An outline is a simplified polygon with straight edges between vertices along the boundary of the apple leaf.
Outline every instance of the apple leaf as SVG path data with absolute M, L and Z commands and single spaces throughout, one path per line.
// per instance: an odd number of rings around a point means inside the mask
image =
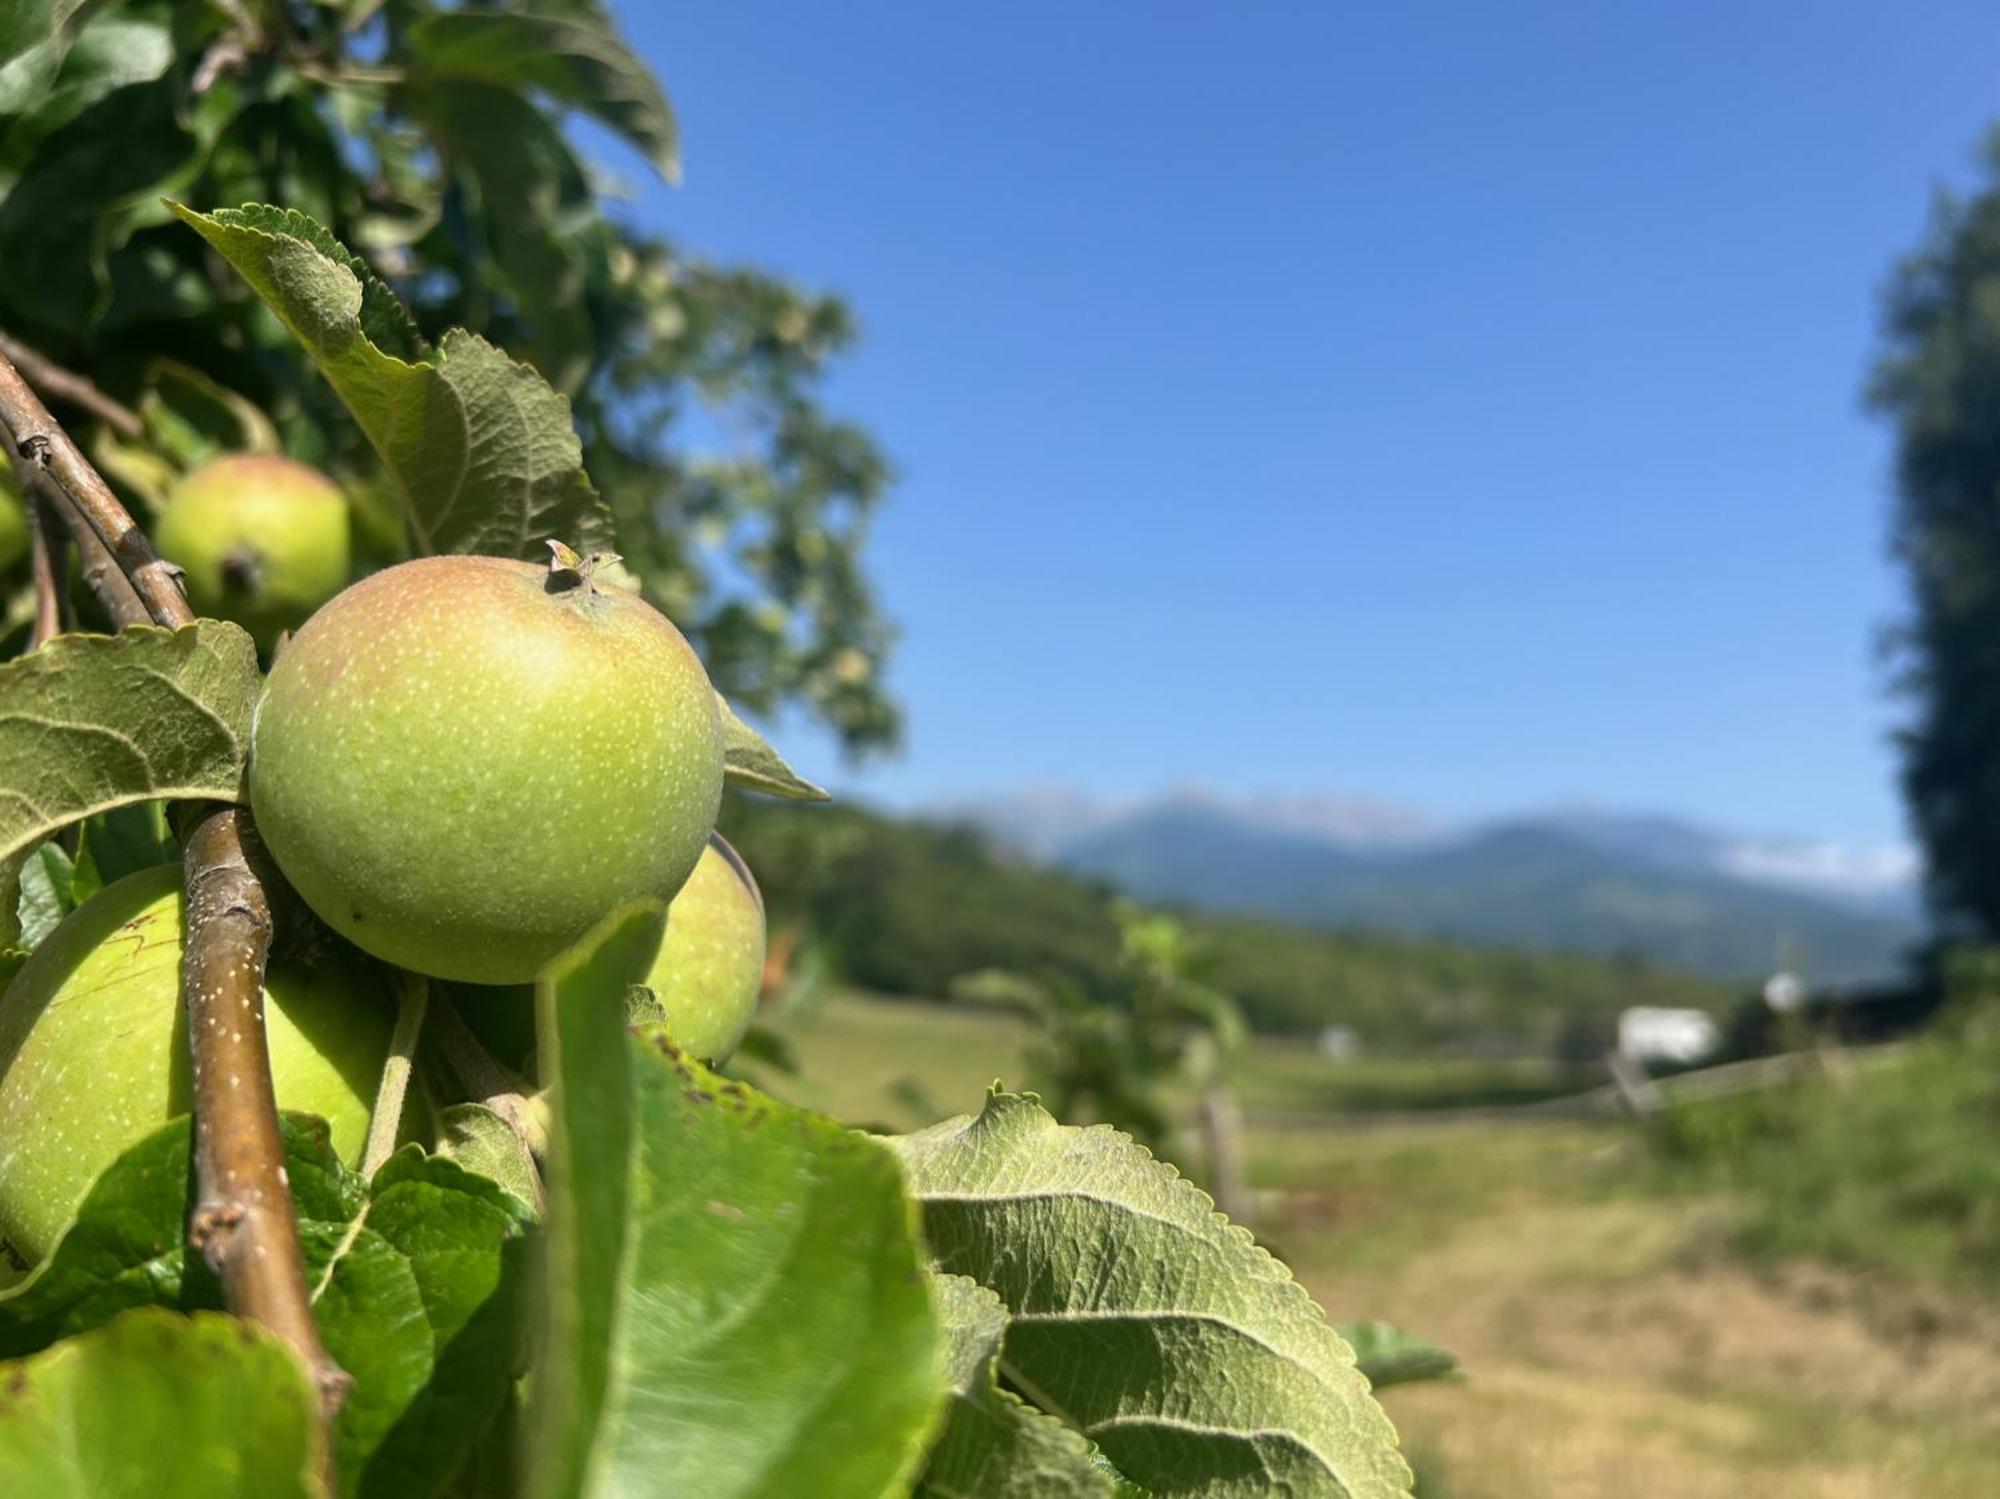
M 337 1445 L 345 1489 L 385 1499 L 438 1491 L 503 1402 L 523 1364 L 530 1209 L 496 1183 L 408 1145 L 375 1173 L 358 1233 L 349 1225 L 346 1249 L 324 1274 L 315 1310 L 330 1351 L 357 1380 L 353 1400 L 368 1390 L 368 1412 L 342 1412 Z M 408 1305 L 404 1278 L 415 1293 L 413 1331 L 392 1365 L 380 1356 L 393 1307 Z M 358 1483 L 345 1478 L 359 1467 Z
M 21 0 L 0 12 L 0 64 L 10 62 L 20 55 L 48 42 L 56 29 L 52 0 Z M 75 0 L 66 0 L 67 8 L 74 9 Z
M 553 968 L 538 988 L 539 1056 L 552 1083 L 544 1334 L 531 1382 L 526 1493 L 533 1499 L 637 1493 L 701 1494 L 706 1499 L 869 1499 L 905 1491 L 945 1397 L 939 1333 L 908 1201 L 892 1154 L 867 1137 L 720 1079 L 677 1051 L 657 1027 L 630 1033 L 624 1024 L 626 990 L 644 973 L 658 942 L 660 907 L 627 907 Z
M 1060 1420 L 1027 1404 L 997 1384 L 996 1372 L 1007 1324 L 1007 1311 L 995 1293 L 962 1275 L 942 1274 L 934 1280 L 940 1315 L 949 1339 L 951 1402 L 945 1429 L 929 1455 L 916 1499 L 1106 1499 L 1114 1494 L 1113 1479 L 1093 1465 L 1090 1444 Z
M 417 93 L 440 80 L 477 81 L 514 92 L 538 94 L 584 110 L 639 149 L 669 182 L 678 179 L 677 131 L 670 105 L 653 71 L 620 38 L 604 14 L 582 9 L 566 14 L 460 10 L 428 14 L 410 27 L 406 41 Z
M 831 800 L 825 790 L 797 775 L 761 735 L 737 716 L 726 700 L 718 693 L 717 702 L 723 728 L 725 779 L 728 784 L 771 795 L 795 800 L 816 801 Z
M 113 300 L 111 255 L 128 241 L 160 192 L 185 183 L 198 173 L 222 128 L 235 116 L 241 94 L 236 80 L 227 80 L 197 100 L 188 100 L 184 74 L 171 68 L 153 79 L 119 86 L 33 145 L 32 153 L 0 199 L 0 296 L 15 308 L 32 308 L 35 322 L 80 336 L 93 331 Z
M 610 512 L 585 473 L 568 401 L 532 370 L 472 333 L 453 329 L 435 352 L 424 352 L 404 309 L 362 263 L 306 215 L 261 204 L 203 213 L 172 203 L 172 210 L 206 239 L 243 277 L 306 349 L 369 439 L 393 482 L 419 553 L 470 552 L 540 559 L 549 536 L 559 536 L 582 551 L 615 551 Z
M 1375 1388 L 1446 1377 L 1458 1369 L 1458 1356 L 1430 1341 L 1380 1320 L 1342 1324 L 1339 1331 L 1355 1352 L 1357 1364 Z
M 589 179 L 560 128 L 535 101 L 511 89 L 477 81 L 446 79 L 415 86 L 406 95 L 447 156 L 469 174 L 488 213 L 496 277 L 521 313 L 516 343 L 556 389 L 572 394 L 588 377 L 596 354 L 594 329 L 577 311 L 585 296 L 589 264 L 601 251 L 586 232 L 593 220 L 579 208 L 591 201 Z M 492 12 L 463 12 L 429 19 L 496 23 L 531 22 L 536 18 Z
M 439 1152 L 471 1171 L 488 1178 L 508 1191 L 524 1205 L 532 1204 L 539 1195 L 533 1160 L 523 1139 L 499 1112 L 481 1103 L 468 1102 L 448 1106 L 439 1113 Z
M 73 864 L 59 844 L 49 842 L 38 846 L 28 854 L 20 869 L 18 908 L 18 946 L 25 951 L 33 951 L 76 905 Z
M 87 819 L 80 831 L 80 845 L 73 872 L 73 896 L 79 905 L 93 894 L 129 874 L 179 860 L 179 851 L 167 824 L 165 803 L 154 801 L 124 806 Z
M 159 1310 L 140 1310 L 16 1364 L 0 1364 L 0 1468 L 9 1494 L 45 1499 L 97 1499 L 110 1495 L 146 1495 L 148 1499 L 281 1499 L 321 1495 L 316 1398 L 295 1355 L 274 1337 L 237 1318 L 210 1314 L 186 1317 Z
M 1337 1499 L 1397 1499 L 1412 1481 L 1388 1419 L 1376 1405 L 1349 1349 L 1283 1265 L 1214 1210 L 1208 1197 L 1125 1135 L 1110 1128 L 1061 1126 L 1030 1097 L 995 1092 L 977 1117 L 961 1117 L 888 1142 L 902 1158 L 922 1208 L 926 1235 L 941 1270 L 970 1277 L 997 1293 L 1010 1313 L 999 1367 L 1010 1385 L 1093 1440 L 1122 1474 L 1155 1494 L 1225 1499 L 1281 1493 Z
M 438 1493 L 505 1398 L 520 1365 L 518 1353 L 525 1323 L 527 1209 L 497 1184 L 407 1146 L 366 1183 L 333 1155 L 323 1123 L 307 1116 L 285 1115 L 286 1161 L 317 1318 L 330 1353 L 356 1380 L 336 1425 L 336 1456 L 345 1495 L 399 1497 Z M 189 1126 L 179 1119 L 135 1144 L 97 1180 L 54 1250 L 26 1279 L 0 1293 L 0 1357 L 24 1354 L 95 1327 L 134 1307 L 157 1306 L 188 1310 L 220 1307 L 219 1289 L 201 1260 L 187 1256 L 183 1235 L 189 1204 Z
M 410 26 L 404 45 L 410 72 L 400 100 L 458 170 L 457 185 L 483 205 L 498 287 L 519 311 L 519 345 L 555 387 L 571 393 L 587 379 L 598 350 L 591 320 L 579 314 L 593 267 L 603 264 L 603 246 L 593 232 L 592 180 L 561 124 L 544 106 L 550 100 L 585 111 L 628 139 L 670 180 L 676 173 L 676 131 L 668 102 L 653 72 L 620 39 L 608 16 L 587 9 L 561 14 L 469 8 L 424 15 Z
M 30 163 L 48 138 L 118 89 L 155 80 L 173 66 L 174 48 L 170 16 L 119 15 L 109 7 L 98 7 L 86 25 L 74 25 L 76 5 L 65 4 L 72 15 L 60 18 L 35 46 L 0 69 L 0 115 L 11 117 L 0 135 L 0 178 L 10 179 Z
M 0 664 L 0 859 L 11 858 L 57 830 L 92 814 L 156 799 L 241 800 L 252 712 L 260 686 L 254 643 L 236 624 L 204 619 L 178 630 L 136 626 L 116 636 L 68 635 L 57 637 L 39 650 Z
M 284 446 L 274 423 L 258 405 L 197 368 L 172 359 L 156 358 L 146 367 L 145 386 L 136 404 L 149 444 L 144 450 L 167 455 L 181 467 L 191 469 L 222 453 L 281 454 Z
M 205 1304 L 187 1286 L 183 1233 L 188 1191 L 188 1131 L 185 1121 L 167 1125 L 131 1147 L 99 1178 L 78 1208 L 76 1218 L 50 1253 L 27 1277 L 0 1293 L 0 1357 L 17 1357 L 100 1325 L 121 1312 L 146 1305 L 188 1309 Z M 295 1184 L 302 1215 L 307 1209 L 303 1184 Z

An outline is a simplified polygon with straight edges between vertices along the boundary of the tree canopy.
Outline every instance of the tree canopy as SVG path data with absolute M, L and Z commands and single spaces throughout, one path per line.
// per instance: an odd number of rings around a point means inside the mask
M 1940 200 L 1921 245 L 1897 267 L 1885 301 L 1885 348 L 1870 390 L 1873 403 L 1893 421 L 1896 433 L 1894 550 L 1910 581 L 1912 608 L 1894 639 L 1904 689 L 1915 709 L 1900 737 L 1903 783 L 1915 830 L 1926 851 L 1932 903 L 1947 925 L 2000 935 L 2000 726 L 2000 133 L 1984 155 L 1982 183 L 1968 196 Z

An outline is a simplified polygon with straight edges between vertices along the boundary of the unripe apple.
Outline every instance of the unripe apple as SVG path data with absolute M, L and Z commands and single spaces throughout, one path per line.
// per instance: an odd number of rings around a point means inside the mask
M 695 869 L 669 905 L 665 934 L 644 982 L 659 1002 L 667 1032 L 682 1049 L 714 1066 L 732 1056 L 754 1016 L 761 984 L 766 941 L 766 920 L 761 894 L 742 857 L 719 835 L 712 835 Z M 482 988 L 467 986 L 450 990 L 464 1020 L 494 1056 L 512 1070 L 523 1071 L 535 1046 L 534 990 L 529 986 Z
M 0 462 L 0 572 L 10 569 L 25 556 L 28 548 L 28 536 L 25 503 L 13 480 L 9 465 Z
M 159 552 L 186 572 L 185 589 L 196 613 L 242 624 L 267 651 L 281 632 L 295 628 L 347 583 L 351 565 L 349 507 L 340 490 L 316 470 L 292 460 L 272 455 L 238 454 L 212 459 L 184 477 L 172 489 L 154 530 Z
M 766 921 L 762 898 L 753 876 L 735 849 L 715 834 L 685 885 L 669 905 L 667 925 L 660 950 L 645 981 L 662 1006 L 667 1033 L 684 1051 L 717 1065 L 733 1054 L 753 1018 L 761 984 L 766 942 Z
M 250 798 L 262 836 L 283 873 L 325 923 L 369 953 L 422 974 L 480 984 L 524 983 L 616 906 L 634 898 L 671 899 L 694 868 L 714 822 L 722 783 L 722 737 L 715 697 L 699 660 L 673 625 L 636 595 L 594 585 L 585 574 L 478 555 L 410 561 L 361 580 L 317 611 L 277 658 L 257 713 L 249 769 Z
M 95 1179 L 117 1156 L 155 1128 L 192 1108 L 182 983 L 183 906 L 180 869 L 167 865 L 132 874 L 92 896 L 47 935 L 0 997 L 0 1236 L 31 1264 L 46 1254 Z M 392 1029 L 389 1011 L 363 978 L 338 963 L 311 969 L 275 961 L 266 978 L 265 1026 L 279 1106 L 325 1118 L 335 1150 L 351 1164 L 358 1163 Z

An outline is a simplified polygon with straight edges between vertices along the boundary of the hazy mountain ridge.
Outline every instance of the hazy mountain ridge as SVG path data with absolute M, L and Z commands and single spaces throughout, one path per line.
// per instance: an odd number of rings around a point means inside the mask
M 1868 979 L 1896 972 L 1902 951 L 1920 937 L 1914 857 L 1895 849 L 1853 850 L 1822 842 L 1730 836 L 1675 819 L 1587 810 L 1538 814 L 1455 828 L 1397 809 L 1334 799 L 1280 799 L 1240 804 L 1193 792 L 1141 803 L 1096 803 L 1064 793 L 1037 793 L 1025 798 L 992 798 L 951 809 L 1025 855 L 1105 878 L 1143 899 L 1270 916 L 1308 925 L 1434 934 L 1537 948 L 1636 954 L 1718 975 L 1750 978 L 1789 961 L 1819 980 Z

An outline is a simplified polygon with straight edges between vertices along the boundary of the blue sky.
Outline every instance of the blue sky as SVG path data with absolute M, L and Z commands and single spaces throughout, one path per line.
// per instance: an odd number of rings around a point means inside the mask
M 1357 793 L 1460 817 L 1576 801 L 1668 811 L 1739 827 L 1875 843 L 1902 835 L 1887 733 L 1896 715 L 1874 641 L 1901 598 L 1885 549 L 1888 437 L 1859 406 L 1881 282 L 2000 108 L 2000 12 L 1990 4 L 1235 4 L 737 4 L 622 8 L 682 115 L 684 186 L 637 183 L 639 214 L 707 253 L 755 260 L 851 297 L 866 338 L 829 387 L 832 403 L 877 430 L 902 472 L 871 549 L 888 608 L 906 632 L 891 677 L 910 714 L 907 749 L 894 761 L 844 775 L 823 738 L 788 730 L 795 760 L 848 788 L 904 805 L 1032 784 L 1124 796 L 1193 783 L 1225 793 Z

